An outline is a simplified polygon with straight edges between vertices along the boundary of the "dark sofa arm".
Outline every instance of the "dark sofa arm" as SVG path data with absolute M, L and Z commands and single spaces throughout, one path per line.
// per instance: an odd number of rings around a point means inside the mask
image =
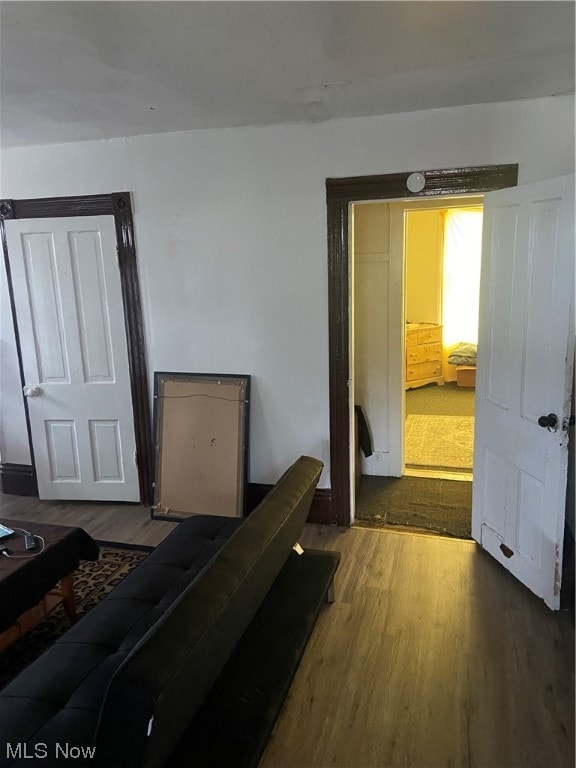
M 286 472 L 263 501 L 222 548 L 218 555 L 176 601 L 157 624 L 141 640 L 116 672 L 109 686 L 97 731 L 96 750 L 98 764 L 110 768 L 150 768 L 162 766 L 202 702 L 286 561 L 294 544 L 302 532 L 323 464 L 312 457 L 300 457 Z

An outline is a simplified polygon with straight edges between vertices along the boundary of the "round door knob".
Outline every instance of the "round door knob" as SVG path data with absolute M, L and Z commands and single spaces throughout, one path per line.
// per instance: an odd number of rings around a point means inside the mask
M 558 425 L 558 418 L 556 414 L 550 412 L 550 414 L 539 417 L 538 422 L 539 426 L 546 428 L 550 430 L 555 430 Z
M 32 386 L 26 386 L 23 388 L 23 392 L 26 397 L 29 398 L 37 397 L 41 395 L 43 391 L 40 386 L 36 385 Z

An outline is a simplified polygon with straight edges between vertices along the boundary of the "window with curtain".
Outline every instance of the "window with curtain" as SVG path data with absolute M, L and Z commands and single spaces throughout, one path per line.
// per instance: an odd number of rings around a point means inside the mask
M 442 303 L 443 345 L 448 350 L 461 342 L 477 344 L 482 230 L 483 211 L 481 207 L 449 209 L 444 212 L 443 292 Z

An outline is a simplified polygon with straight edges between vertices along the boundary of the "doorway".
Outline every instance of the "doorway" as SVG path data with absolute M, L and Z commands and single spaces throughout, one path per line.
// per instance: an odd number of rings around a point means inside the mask
M 442 208 L 422 207 L 414 203 L 404 208 L 405 340 L 405 475 L 467 481 L 472 481 L 474 417 L 474 396 L 476 373 L 480 270 L 482 239 L 482 200 L 462 199 L 448 202 Z
M 351 282 L 353 286 L 353 374 L 356 418 L 363 419 L 363 435 L 371 434 L 368 452 L 365 437 L 355 447 L 356 522 L 365 526 L 408 526 L 470 539 L 475 372 L 478 319 L 480 262 L 482 235 L 482 198 L 452 198 L 439 201 L 398 201 L 354 204 L 350 215 L 353 222 Z M 395 429 L 390 414 L 402 414 Z
M 567 433 L 571 422 L 570 401 L 573 352 L 573 327 L 574 175 L 516 186 L 513 179 L 484 198 L 484 215 L 478 371 L 476 402 L 475 468 L 472 534 L 475 541 L 552 609 L 558 609 L 560 601 L 563 532 L 566 522 Z M 351 240 L 348 233 L 351 203 L 374 199 L 393 199 L 397 195 L 383 193 L 398 187 L 398 181 L 380 190 L 380 197 L 366 193 L 378 186 L 375 179 L 338 180 L 328 192 L 330 348 L 331 378 L 331 424 L 337 428 L 350 413 L 354 387 L 351 365 L 353 317 L 349 283 Z M 347 469 L 342 463 L 331 467 L 333 491 L 350 490 L 350 473 L 334 475 L 336 468 Z M 343 438 L 340 432 L 332 455 L 341 462 L 352 442 L 350 430 Z M 354 523 L 354 498 L 338 496 L 343 508 L 348 501 L 349 524 Z M 424 174 L 415 174 L 422 183 Z M 491 191 L 476 188 L 476 193 Z
M 353 479 L 354 455 L 352 436 L 354 432 L 354 410 L 351 362 L 351 343 L 353 324 L 349 275 L 351 268 L 351 243 L 350 210 L 353 203 L 368 201 L 410 199 L 430 199 L 462 195 L 482 194 L 489 191 L 515 186 L 517 182 L 518 166 L 513 165 L 431 170 L 422 172 L 424 187 L 418 192 L 408 192 L 407 184 L 410 172 L 376 176 L 327 180 L 329 316 L 330 418 L 331 500 L 330 522 L 349 527 L 354 522 L 355 500 Z

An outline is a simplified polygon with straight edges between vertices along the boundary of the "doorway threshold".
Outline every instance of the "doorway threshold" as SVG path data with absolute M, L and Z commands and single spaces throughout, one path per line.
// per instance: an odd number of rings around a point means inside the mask
M 473 479 L 473 473 L 469 472 L 454 470 L 454 471 L 432 468 L 426 468 L 406 467 L 404 471 L 404 476 L 438 479 L 461 481 L 471 482 Z

